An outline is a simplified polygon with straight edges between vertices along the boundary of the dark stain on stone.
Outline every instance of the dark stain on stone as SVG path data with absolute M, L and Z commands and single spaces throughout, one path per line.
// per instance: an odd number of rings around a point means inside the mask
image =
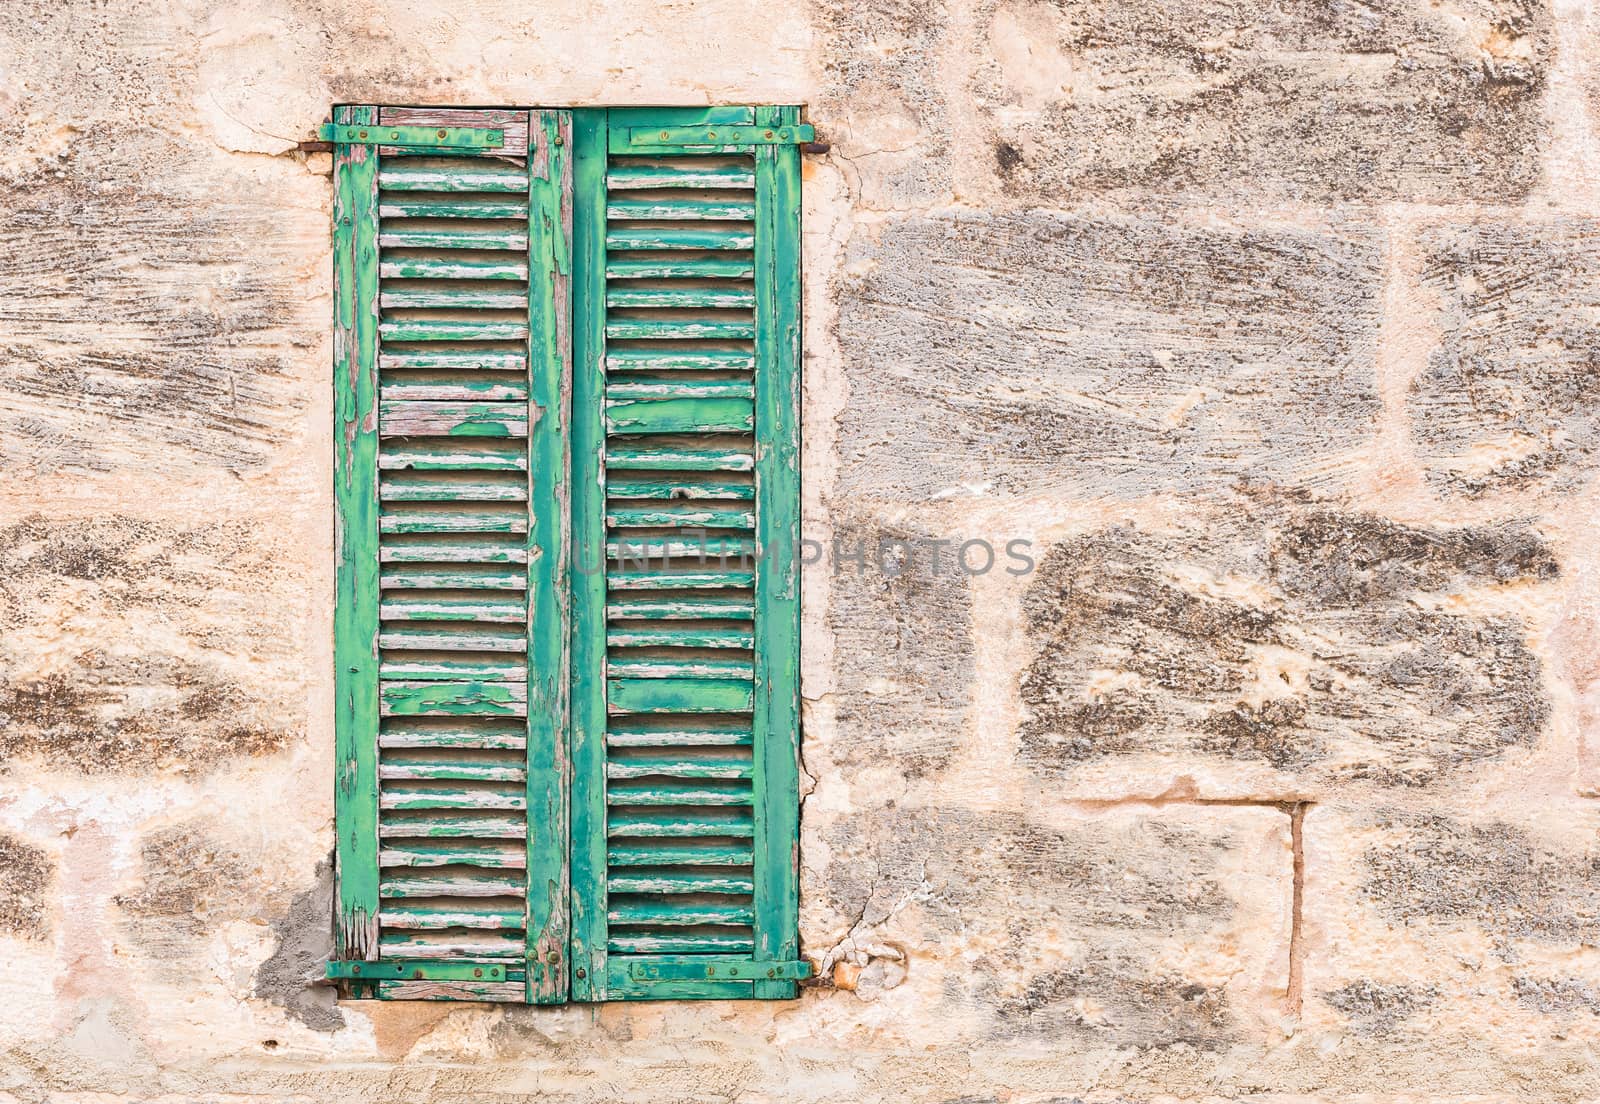
M 1518 1004 L 1542 1013 L 1558 1015 L 1579 1012 L 1600 1015 L 1600 989 L 1592 982 L 1576 978 L 1537 978 L 1520 976 L 1513 979 L 1513 992 Z
M 1592 846 L 1580 851 L 1559 850 L 1520 827 L 1499 821 L 1473 822 L 1446 816 L 1394 813 L 1376 822 L 1394 833 L 1394 842 L 1370 847 L 1362 857 L 1364 876 L 1360 889 L 1380 915 L 1399 923 L 1428 922 L 1449 927 L 1471 927 L 1487 933 L 1504 961 L 1516 961 L 1518 943 L 1591 946 L 1600 943 L 1600 857 Z
M 16 836 L 0 833 L 0 930 L 22 938 L 39 939 L 48 935 L 47 901 L 55 875 L 55 865 L 46 851 Z
M 1399 1029 L 1407 1018 L 1431 1005 L 1438 997 L 1437 987 L 1404 983 L 1384 984 L 1362 979 L 1321 995 L 1323 1001 L 1349 1017 L 1353 1027 L 1359 1034 L 1388 1035 Z
M 271 921 L 279 946 L 256 972 L 254 995 L 283 1007 L 290 1015 L 315 1031 L 334 1031 L 345 1026 L 345 1018 L 338 1007 L 335 990 L 324 982 L 324 967 L 333 954 L 332 920 L 334 909 L 333 867 L 331 861 L 317 864 L 315 885 L 294 897 L 286 914 Z
M 1009 176 L 1014 169 L 1023 162 L 1023 155 L 1013 146 L 1004 142 L 999 142 L 994 145 L 996 163 L 1003 176 Z
M 1023 760 L 1040 770 L 1067 771 L 1086 760 L 1150 753 L 1261 761 L 1281 770 L 1313 772 L 1328 781 L 1364 779 L 1390 786 L 1429 785 L 1454 770 L 1540 739 L 1551 713 L 1538 659 L 1528 648 L 1526 627 L 1511 617 L 1447 613 L 1417 601 L 1474 588 L 1549 582 L 1560 574 L 1549 544 L 1527 525 L 1419 528 L 1364 514 L 1341 513 L 1302 497 L 1256 492 L 1233 511 L 1160 534 L 1120 525 L 1061 542 L 1047 552 L 1023 602 L 1038 651 L 1019 682 L 1028 715 L 1020 730 Z
M 240 895 L 240 883 L 252 874 L 240 857 L 207 836 L 199 823 L 189 823 L 162 829 L 147 837 L 141 844 L 142 884 L 136 893 L 116 896 L 115 903 L 128 914 L 143 919 L 159 921 L 159 927 L 192 936 L 208 931 L 218 917 L 231 915 Z

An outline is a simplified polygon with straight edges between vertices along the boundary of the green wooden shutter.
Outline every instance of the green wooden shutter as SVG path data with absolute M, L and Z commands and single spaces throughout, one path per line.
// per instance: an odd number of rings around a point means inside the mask
M 579 999 L 793 996 L 806 964 L 797 961 L 798 372 L 799 172 L 794 108 L 612 109 L 579 114 L 576 132 L 573 665 L 573 995 Z
M 566 519 L 570 173 L 570 112 L 345 107 L 334 114 L 342 133 L 335 160 L 335 242 L 338 603 L 336 612 L 338 960 L 329 969 L 363 996 L 547 1001 L 565 999 L 567 974 Z M 385 137 L 447 138 L 454 128 L 500 132 L 500 145 L 481 149 L 380 146 Z

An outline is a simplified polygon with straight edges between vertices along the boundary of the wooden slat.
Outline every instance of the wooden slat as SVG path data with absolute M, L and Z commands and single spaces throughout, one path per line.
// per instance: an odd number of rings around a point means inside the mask
M 645 628 L 612 626 L 607 633 L 608 648 L 646 648 L 669 647 L 724 649 L 749 649 L 753 647 L 754 634 L 751 628 L 731 628 L 679 627 L 664 625 L 656 625 Z
M 522 878 L 490 875 L 409 873 L 405 874 L 386 874 L 380 884 L 381 893 L 386 898 L 429 897 L 475 897 L 520 896 L 523 891 Z
M 467 341 L 525 341 L 527 337 L 527 325 L 520 321 L 477 320 L 465 321 L 426 319 L 386 319 L 380 325 L 381 336 L 385 341 L 400 342 Z
M 447 622 L 472 621 L 507 623 L 522 623 L 526 618 L 525 602 L 518 595 L 507 595 L 503 597 L 434 598 L 385 597 L 380 606 L 380 617 L 386 621 L 443 621 Z
M 527 518 L 524 512 L 492 512 L 485 510 L 474 511 L 464 506 L 441 510 L 425 510 L 415 507 L 407 509 L 408 504 L 391 504 L 379 518 L 380 532 L 384 534 L 420 534 L 497 533 L 518 534 L 527 531 Z
M 515 478 L 519 473 L 509 472 L 510 480 L 485 474 L 476 479 L 440 478 L 422 474 L 386 475 L 380 483 L 379 493 L 381 501 L 390 502 L 521 502 L 527 499 L 527 481 Z
M 754 383 L 747 379 L 708 378 L 678 374 L 652 375 L 625 375 L 607 383 L 607 401 L 674 398 L 697 399 L 728 398 L 754 399 Z
M 754 941 L 748 935 L 725 933 L 697 933 L 690 935 L 677 935 L 650 933 L 626 933 L 612 936 L 608 941 L 608 949 L 619 954 L 639 955 L 659 953 L 751 953 Z M 740 993 L 740 982 L 704 983 L 718 986 L 718 990 L 704 995 L 733 997 L 751 995 L 748 986 Z M 662 998 L 672 995 L 664 991 Z M 673 983 L 686 986 L 693 983 Z
M 754 309 L 754 289 L 734 285 L 705 282 L 697 285 L 664 287 L 648 286 L 633 286 L 627 283 L 610 285 L 607 292 L 607 306 L 617 308 L 691 309 L 696 308 L 725 309 Z
M 608 504 L 606 516 L 608 526 L 615 528 L 674 527 L 749 529 L 755 526 L 754 506 L 706 501 L 666 502 L 639 504 Z
M 379 188 L 384 191 L 419 191 L 453 193 L 483 192 L 526 194 L 528 181 L 525 171 L 509 166 L 496 166 L 488 162 L 446 167 L 426 166 L 402 160 L 382 166 L 378 180 Z
M 388 681 L 380 685 L 382 715 L 390 716 L 526 716 L 526 684 L 503 682 L 496 683 L 429 681 Z
M 609 432 L 627 434 L 652 434 L 746 432 L 752 428 L 754 421 L 753 403 L 742 399 L 683 399 L 679 400 L 623 400 L 606 403 L 605 413 Z
M 613 372 L 684 370 L 751 371 L 754 367 L 754 357 L 750 353 L 736 349 L 716 349 L 684 350 L 666 346 L 622 347 L 609 349 L 604 357 L 607 368 Z
M 525 848 L 520 846 L 462 842 L 432 844 L 416 843 L 389 843 L 384 845 L 379 856 L 381 865 L 387 868 L 423 868 L 445 866 L 474 867 L 488 869 L 524 869 L 526 864 Z
M 456 813 L 429 813 L 413 817 L 402 817 L 397 814 L 381 817 L 379 824 L 380 838 L 453 839 L 491 840 L 495 839 L 524 840 L 527 828 L 524 816 L 499 814 L 471 815 Z
M 754 262 L 752 258 L 711 254 L 682 257 L 619 257 L 607 259 L 606 274 L 609 279 L 662 279 L 685 278 L 750 279 L 754 277 Z
M 481 229 L 474 227 L 431 229 L 400 227 L 387 227 L 380 231 L 379 244 L 382 249 L 438 249 L 527 251 L 527 236 L 525 230 L 511 229 Z
M 613 903 L 608 910 L 608 919 L 615 924 L 630 926 L 677 926 L 750 924 L 754 918 L 753 906 L 741 903 L 683 903 L 625 899 Z
M 681 752 L 674 754 L 655 754 L 619 756 L 613 755 L 607 762 L 607 777 L 614 779 L 642 778 L 657 775 L 685 778 L 748 780 L 751 776 L 751 764 L 743 758 L 714 757 L 703 754 Z
M 425 749 L 448 748 L 494 750 L 522 750 L 525 745 L 525 737 L 520 727 L 506 727 L 510 722 L 490 722 L 463 718 L 451 723 L 393 720 L 386 722 L 380 732 L 378 742 L 381 749 Z
M 611 469 L 637 471 L 751 471 L 754 467 L 754 455 L 748 449 L 675 444 L 616 442 L 609 447 L 606 457 L 606 466 Z
M 380 305 L 387 308 L 470 310 L 520 310 L 526 307 L 526 292 L 515 288 L 504 289 L 455 286 L 425 287 L 410 286 L 407 282 L 387 282 L 380 296 Z
M 747 160 L 722 164 L 710 158 L 685 158 L 677 161 L 636 159 L 614 162 L 608 171 L 606 181 L 609 188 L 618 190 L 668 188 L 725 189 L 754 187 L 754 170 Z
M 607 803 L 612 807 L 715 806 L 750 806 L 753 800 L 748 784 L 731 788 L 712 785 L 671 784 L 657 780 L 644 781 L 614 781 L 608 785 Z
M 717 568 L 713 558 L 710 570 L 694 570 L 691 561 L 674 561 L 670 570 L 646 570 L 622 568 L 608 571 L 606 577 L 608 587 L 614 591 L 652 591 L 681 589 L 686 587 L 739 589 L 753 586 L 754 571 L 738 569 L 736 559 L 730 568 Z
M 385 810 L 415 811 L 420 810 L 503 810 L 521 811 L 526 809 L 526 798 L 521 786 L 509 791 L 486 788 L 438 785 L 417 785 L 401 787 L 386 787 L 380 791 L 380 807 Z M 522 782 L 522 774 L 518 770 L 517 781 Z
M 752 620 L 754 612 L 753 602 L 745 596 L 694 593 L 685 595 L 658 596 L 649 594 L 625 594 L 611 595 L 608 600 L 608 618 L 615 619 L 673 620 L 707 618 L 712 619 Z
M 702 842 L 696 839 L 680 839 L 639 841 L 624 839 L 608 843 L 606 860 L 612 865 L 620 867 L 704 866 L 723 867 L 748 866 L 754 854 L 749 843 Z
M 613 810 L 608 818 L 607 833 L 613 838 L 640 838 L 667 839 L 713 837 L 750 837 L 753 833 L 753 819 L 748 809 L 714 807 L 689 810 Z
M 620 713 L 712 713 L 749 711 L 752 703 L 752 686 L 746 679 L 730 679 L 655 678 L 651 679 L 608 679 L 608 709 Z
M 478 259 L 419 257 L 392 254 L 383 258 L 380 265 L 380 275 L 384 280 L 403 279 L 480 280 L 526 281 L 529 276 L 526 261 L 522 257 L 508 256 L 503 259 L 486 260 Z
M 522 930 L 524 909 L 520 902 L 514 908 L 481 906 L 452 909 L 391 903 L 384 906 L 381 915 L 381 922 L 385 927 L 412 930 L 455 928 L 494 930 Z
M 526 636 L 519 630 L 515 636 L 509 636 L 482 628 L 474 628 L 467 625 L 431 624 L 427 625 L 385 625 L 380 632 L 379 643 L 382 649 L 406 649 L 422 651 L 471 651 L 513 653 L 522 653 L 527 650 Z
M 742 225 L 687 227 L 662 227 L 631 224 L 614 224 L 607 227 L 605 242 L 608 251 L 649 250 L 750 250 L 754 244 L 754 236 L 749 227 Z
M 382 941 L 382 957 L 388 959 L 446 958 L 455 959 L 508 959 L 521 952 L 521 938 L 509 935 L 499 936 L 478 932 L 448 940 L 441 932 L 424 936 L 398 933 L 385 936 Z M 447 982 L 434 982 L 428 984 L 441 986 L 452 984 Z
M 525 671 L 522 659 L 474 656 L 469 658 L 433 656 L 420 659 L 417 653 L 385 653 L 380 664 L 380 675 L 383 680 L 401 682 L 505 682 L 520 678 Z
M 528 409 L 525 403 L 405 401 L 386 400 L 381 404 L 379 426 L 381 434 L 388 436 L 508 437 L 515 438 L 526 437 L 528 429 Z
M 676 720 L 664 722 L 655 719 L 625 718 L 613 718 L 607 737 L 608 746 L 622 748 L 670 748 L 692 746 L 749 746 L 753 740 L 750 725 L 737 726 L 694 724 Z
M 679 870 L 664 872 L 657 870 L 635 871 L 611 872 L 608 887 L 613 893 L 645 893 L 678 894 L 701 893 L 746 894 L 753 892 L 753 876 L 743 872 L 714 870 Z
M 740 318 L 679 318 L 668 315 L 653 315 L 630 317 L 611 315 L 608 319 L 606 332 L 608 340 L 659 340 L 676 341 L 697 340 L 720 341 L 749 340 L 755 336 L 755 324 L 753 320 Z
M 452 539 L 445 535 L 431 541 L 416 541 L 405 543 L 387 542 L 380 547 L 380 558 L 387 563 L 431 563 L 520 564 L 526 562 L 527 553 L 524 547 L 510 545 L 492 540 Z
M 526 451 L 521 445 L 487 439 L 454 438 L 450 440 L 423 441 L 390 439 L 382 443 L 378 459 L 380 470 L 454 471 L 525 471 L 527 467 Z
M 385 195 L 380 202 L 380 216 L 386 218 L 467 218 L 524 220 L 528 217 L 526 204 L 519 200 L 502 200 L 471 198 L 413 198 L 405 193 Z
M 667 198 L 647 198 L 613 197 L 607 203 L 607 218 L 613 220 L 672 220 L 751 221 L 755 215 L 755 202 L 753 196 L 734 197 L 708 196 L 703 193 L 677 195 Z
M 746 501 L 754 498 L 754 486 L 750 483 L 712 477 L 685 475 L 680 473 L 677 477 L 667 476 L 626 477 L 614 476 L 607 480 L 608 496 L 612 499 L 657 499 L 699 501 L 724 499 Z
M 499 567 L 489 565 L 452 568 L 407 566 L 386 568 L 381 575 L 381 585 L 384 590 L 447 589 L 522 591 L 526 586 L 526 573 L 519 568 L 511 566 Z

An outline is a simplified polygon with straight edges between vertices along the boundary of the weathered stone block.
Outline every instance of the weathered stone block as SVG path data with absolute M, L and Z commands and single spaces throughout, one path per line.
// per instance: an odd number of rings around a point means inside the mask
M 1439 340 L 1409 392 L 1407 405 L 1413 440 L 1433 486 L 1445 493 L 1465 495 L 1574 490 L 1590 480 L 1600 440 L 1600 222 L 1565 218 L 1549 222 L 1442 224 L 1428 228 L 1421 236 L 1424 286 L 1438 299 Z
M 1162 780 L 1203 770 L 1215 784 L 1256 794 L 1301 795 L 1355 780 L 1387 786 L 1427 786 L 1540 740 L 1551 710 L 1540 661 L 1529 647 L 1530 625 L 1489 607 L 1476 612 L 1470 595 L 1553 580 L 1559 570 L 1549 546 L 1525 523 L 1475 528 L 1406 526 L 1380 517 L 1341 511 L 1307 499 L 1264 495 L 1160 533 L 1122 525 L 1061 542 L 1046 554 L 1023 602 L 1038 653 L 1021 678 L 1021 757 L 1030 767 L 1089 787 L 1109 773 L 1140 792 L 1158 792 Z
M 1473 815 L 1412 805 L 1367 808 L 1313 807 L 1304 819 L 1306 938 L 1304 1027 L 1309 1030 L 1339 1030 L 1396 1042 L 1429 1039 L 1436 1052 L 1467 1054 L 1489 1043 L 1518 1039 L 1527 1047 L 1571 1036 L 1600 1042 L 1600 1000 L 1594 987 L 1600 964 L 1600 856 L 1595 847 L 1596 813 L 1586 803 L 1570 798 L 1555 808 L 1546 803 L 1538 816 L 1529 806 L 1505 806 Z
M 244 471 L 265 467 L 275 448 L 295 438 L 308 400 L 300 356 L 325 344 L 325 328 L 314 291 L 327 241 L 279 199 L 262 204 L 258 182 L 245 175 L 223 179 L 202 151 L 153 132 L 121 127 L 78 137 L 19 177 L 0 196 L 0 297 L 8 304 L 6 333 L 0 339 L 0 468 L 142 471 L 154 483 L 187 467 Z
M 950 41 L 945 5 L 936 0 L 818 0 L 811 9 L 825 43 L 821 64 L 824 80 L 813 112 L 839 159 L 848 164 L 862 204 L 869 208 L 903 208 L 938 202 L 951 191 L 949 83 L 941 79 L 941 56 Z
M 1309 485 L 1330 483 L 1372 432 L 1380 407 L 1373 374 L 1382 269 L 1380 242 L 1370 233 L 1283 228 L 1265 232 L 1203 229 L 1150 221 L 1086 218 L 1033 212 L 1009 215 L 965 214 L 898 220 L 856 234 L 848 267 L 862 273 L 841 285 L 839 330 L 852 394 L 841 424 L 841 492 L 912 501 L 961 491 L 1023 496 L 1060 488 L 1075 497 L 1141 498 L 1164 491 L 1221 490 L 1248 476 Z
M 946 549 L 936 571 L 930 544 L 935 535 L 908 527 L 851 521 L 837 527 L 826 559 L 833 571 L 829 617 L 834 643 L 836 721 L 825 751 L 838 766 L 860 768 L 893 763 L 896 773 L 912 779 L 939 772 L 949 761 L 964 738 L 971 705 L 974 670 L 972 599 L 967 578 L 954 567 L 953 551 Z
M 1154 0 L 1109 5 L 1088 0 L 1005 0 L 983 6 L 978 88 L 992 129 L 994 170 L 1012 194 L 1049 203 L 1086 192 L 1137 191 L 1166 195 L 1194 191 L 1292 199 L 1509 200 L 1526 194 L 1539 177 L 1544 128 L 1539 102 L 1550 68 L 1555 36 L 1550 8 L 1537 0 L 1475 0 L 1447 7 L 1416 0 L 1356 8 L 1297 1 L 1267 6 L 1240 0 L 1201 4 Z
M 944 1037 L 1027 1037 L 1077 1048 L 1187 1046 L 1209 1051 L 1248 1038 L 1279 1014 L 1287 967 L 1290 878 L 1289 817 L 1271 808 L 1173 806 L 1165 808 L 1122 807 L 1084 816 L 1044 809 L 1028 813 L 912 808 L 878 810 L 840 819 L 824 832 L 829 858 L 826 868 L 808 871 L 808 889 L 825 896 L 846 932 L 827 960 L 894 961 L 905 971 L 903 983 L 873 997 L 902 1010 L 936 1008 L 936 1014 L 900 1030 L 925 1042 Z
M 242 520 L 192 527 L 115 515 L 91 519 L 59 520 L 36 517 L 0 529 L 0 764 L 33 758 L 52 768 L 89 772 L 166 767 L 203 768 L 226 758 L 261 754 L 283 747 L 303 726 L 304 702 L 297 699 L 302 673 L 284 669 L 284 657 L 294 655 L 300 627 L 284 612 L 293 606 L 283 591 L 300 585 L 275 538 Z

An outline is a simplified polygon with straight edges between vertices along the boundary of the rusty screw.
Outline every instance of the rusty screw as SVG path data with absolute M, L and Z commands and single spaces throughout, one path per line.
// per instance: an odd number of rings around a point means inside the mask
M 442 139 L 447 138 L 448 134 L 447 130 L 443 129 L 437 130 L 437 136 Z
M 422 979 L 424 975 L 423 971 L 420 969 L 415 969 L 412 975 L 414 979 Z
M 481 968 L 475 968 L 474 971 L 474 978 L 480 978 L 483 976 L 483 972 Z
M 556 950 L 552 950 L 548 952 L 546 957 L 548 962 L 552 963 L 556 963 L 560 961 L 560 952 Z
M 576 976 L 580 979 L 585 979 L 587 975 L 585 968 L 579 967 L 576 971 Z
M 558 134 L 554 137 L 553 142 L 554 145 L 559 147 L 564 145 L 564 137 Z
M 364 139 L 368 138 L 368 131 L 363 130 L 358 133 L 359 138 Z
M 359 975 L 362 971 L 362 967 L 360 965 L 356 965 L 352 967 L 352 972 Z

